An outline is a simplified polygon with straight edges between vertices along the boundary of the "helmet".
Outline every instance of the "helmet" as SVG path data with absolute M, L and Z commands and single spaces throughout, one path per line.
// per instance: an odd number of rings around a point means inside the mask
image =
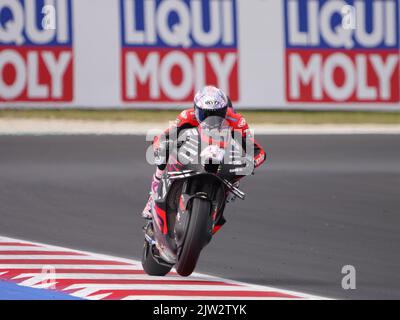
M 198 122 L 202 124 L 213 127 L 221 125 L 225 118 L 227 112 L 228 106 L 228 99 L 226 95 L 222 90 L 217 88 L 213 86 L 207 86 L 197 92 L 194 98 L 194 103 L 195 115 Z M 210 117 L 212 117 L 206 121 L 205 120 Z

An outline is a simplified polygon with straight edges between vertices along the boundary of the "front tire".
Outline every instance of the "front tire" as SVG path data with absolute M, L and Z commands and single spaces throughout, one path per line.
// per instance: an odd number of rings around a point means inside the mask
M 185 240 L 176 265 L 175 268 L 178 274 L 182 276 L 189 276 L 194 270 L 201 252 L 209 237 L 208 232 L 208 222 L 209 224 L 211 206 L 209 201 L 201 198 L 194 198 L 190 215 L 190 219 Z

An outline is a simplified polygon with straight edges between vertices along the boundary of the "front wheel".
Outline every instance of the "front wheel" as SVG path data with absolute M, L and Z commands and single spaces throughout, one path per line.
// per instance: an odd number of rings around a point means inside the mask
M 189 276 L 193 271 L 196 265 L 201 252 L 206 243 L 209 238 L 208 231 L 208 225 L 210 217 L 210 211 L 211 209 L 209 201 L 201 198 L 194 198 L 190 215 L 190 219 L 186 235 L 186 237 L 175 268 L 178 274 L 182 276 Z

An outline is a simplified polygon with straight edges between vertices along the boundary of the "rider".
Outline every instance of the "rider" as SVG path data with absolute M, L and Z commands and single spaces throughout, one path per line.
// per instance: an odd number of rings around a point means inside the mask
M 243 140 L 250 135 L 249 127 L 244 117 L 234 111 L 230 100 L 222 90 L 212 86 L 206 86 L 195 94 L 194 101 L 194 108 L 187 109 L 181 112 L 178 116 L 174 125 L 166 129 L 163 134 L 164 138 L 168 139 L 172 130 L 176 130 L 175 137 L 178 137 L 181 130 L 196 127 L 205 120 L 208 116 L 217 116 L 226 120 L 228 124 L 232 129 L 241 131 Z M 151 184 L 150 196 L 142 213 L 143 217 L 148 219 L 152 217 L 151 210 L 152 195 L 156 194 L 160 180 L 165 169 L 167 160 L 164 160 L 163 163 L 158 165 Z M 266 155 L 262 147 L 252 138 L 250 138 L 254 145 L 254 167 L 258 167 L 266 160 Z M 160 136 L 156 136 L 153 141 L 153 148 L 156 155 L 160 151 Z

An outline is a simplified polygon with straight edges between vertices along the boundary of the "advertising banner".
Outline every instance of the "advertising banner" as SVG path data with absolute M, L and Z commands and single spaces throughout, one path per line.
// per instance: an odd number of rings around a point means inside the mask
M 0 42 L 0 68 L 1 72 L 0 83 L 0 103 L 5 102 L 46 102 L 73 101 L 73 49 L 71 9 L 71 0 L 42 1 L 22 0 L 0 0 L 1 13 Z
M 400 102 L 399 89 L 399 26 L 398 11 L 399 1 L 331 1 L 323 0 L 315 1 L 285 0 L 286 97 L 289 102 L 332 103 L 348 102 L 361 103 L 387 103 Z M 343 15 L 349 15 L 347 20 L 343 19 Z
M 195 92 L 206 84 L 220 87 L 227 92 L 237 108 L 264 109 L 353 110 L 400 110 L 400 0 L 172 0 L 0 0 L 0 108 L 186 108 L 191 105 Z
M 195 91 L 206 84 L 213 84 L 222 88 L 236 101 L 238 97 L 238 81 L 237 68 L 238 64 L 237 45 L 236 9 L 235 0 L 211 1 L 188 0 L 182 1 L 140 0 L 120 0 L 121 10 L 122 58 L 122 77 L 123 101 L 154 101 L 158 102 L 189 101 L 193 99 Z

